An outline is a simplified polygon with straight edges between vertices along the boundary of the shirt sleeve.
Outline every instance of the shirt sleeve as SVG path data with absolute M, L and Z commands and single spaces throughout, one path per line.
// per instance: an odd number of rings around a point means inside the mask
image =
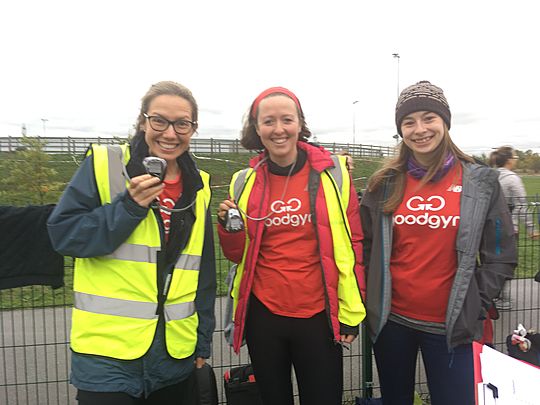
M 362 243 L 363 239 L 364 239 L 360 215 L 360 211 L 357 194 L 351 180 L 349 203 L 347 209 L 347 215 L 351 231 L 351 237 L 352 245 L 356 260 L 355 268 L 355 272 L 360 290 L 362 299 L 365 300 L 366 289 L 365 278 L 363 254 Z
M 488 310 L 491 305 L 492 299 L 496 297 L 504 285 L 505 281 L 513 277 L 514 270 L 517 264 L 517 250 L 515 236 L 513 230 L 512 220 L 503 194 L 500 187 L 499 183 L 496 183 L 492 197 L 486 221 L 485 222 L 479 252 L 480 265 L 476 274 L 479 288 L 480 297 L 484 308 Z
M 109 204 L 101 205 L 93 168 L 93 155 L 85 159 L 66 188 L 58 204 L 51 214 L 47 223 L 49 235 L 54 249 L 63 255 L 83 258 L 101 256 L 109 254 L 118 248 L 129 236 L 146 216 L 149 208 L 142 207 L 132 200 L 127 190 L 119 195 Z

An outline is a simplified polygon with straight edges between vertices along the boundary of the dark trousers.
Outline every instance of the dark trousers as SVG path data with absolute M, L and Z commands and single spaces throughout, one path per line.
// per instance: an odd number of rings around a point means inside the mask
M 373 346 L 376 360 L 384 405 L 413 405 L 417 353 L 420 348 L 425 368 L 432 405 L 471 405 L 475 404 L 474 393 L 474 374 L 472 348 L 471 344 L 461 345 L 449 351 L 446 341 L 446 336 L 433 334 L 419 331 L 388 321 Z
M 304 405 L 341 405 L 343 385 L 342 347 L 334 343 L 326 314 L 324 311 L 310 318 L 293 318 L 276 315 L 270 312 L 253 294 L 250 300 L 250 306 L 246 322 L 246 339 L 257 383 L 265 405 L 290 405 L 294 404 L 291 376 L 291 366 L 294 366 L 300 397 L 300 403 Z
M 79 405 L 193 405 L 197 404 L 197 398 L 196 380 L 193 374 L 189 378 L 177 384 L 165 387 L 150 394 L 149 398 L 136 398 L 121 392 L 95 392 L 80 390 L 77 391 L 77 399 Z

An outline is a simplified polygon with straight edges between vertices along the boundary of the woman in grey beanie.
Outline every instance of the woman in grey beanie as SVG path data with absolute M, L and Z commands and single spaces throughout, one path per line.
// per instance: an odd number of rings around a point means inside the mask
M 368 331 L 372 339 L 384 404 L 413 404 L 417 355 L 421 352 L 427 376 L 431 405 L 474 405 L 472 341 L 482 338 L 485 318 L 492 300 L 499 292 L 507 278 L 512 277 L 516 262 L 516 249 L 511 218 L 498 182 L 498 172 L 477 163 L 454 144 L 450 138 L 451 112 L 443 90 L 425 80 L 403 89 L 397 103 L 395 118 L 397 129 L 403 140 L 398 153 L 371 177 L 361 203 L 361 216 L 364 235 L 364 261 L 367 285 L 366 303 Z

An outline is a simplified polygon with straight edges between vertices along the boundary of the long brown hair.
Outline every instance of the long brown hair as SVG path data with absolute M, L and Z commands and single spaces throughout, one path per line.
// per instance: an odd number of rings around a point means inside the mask
M 401 202 L 404 195 L 407 177 L 407 163 L 412 154 L 411 149 L 403 142 L 400 143 L 398 155 L 385 162 L 382 168 L 376 171 L 370 178 L 368 182 L 367 190 L 371 192 L 375 191 L 386 183 L 391 182 L 393 186 L 392 192 L 388 198 L 384 201 L 383 208 L 384 213 L 389 214 L 395 211 Z M 443 137 L 440 144 L 435 150 L 426 174 L 421 180 L 420 187 L 430 181 L 443 166 L 447 156 L 449 153 L 459 160 L 474 163 L 473 158 L 461 151 L 452 141 L 447 128 L 445 123 Z

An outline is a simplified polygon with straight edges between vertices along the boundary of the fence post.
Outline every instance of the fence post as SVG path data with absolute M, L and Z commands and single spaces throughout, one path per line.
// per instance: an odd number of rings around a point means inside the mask
M 372 346 L 365 321 L 361 324 L 362 342 L 362 375 L 361 379 L 362 395 L 365 398 L 372 398 L 373 394 L 373 387 L 372 358 Z

